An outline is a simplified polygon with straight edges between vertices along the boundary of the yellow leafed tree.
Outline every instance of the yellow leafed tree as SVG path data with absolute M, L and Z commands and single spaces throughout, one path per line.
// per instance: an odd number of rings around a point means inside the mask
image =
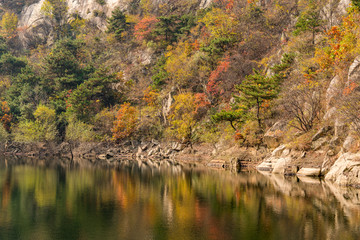
M 175 101 L 171 109 L 172 109 L 170 116 L 169 114 L 169 119 L 171 126 L 168 132 L 173 136 L 184 141 L 191 142 L 192 134 L 194 128 L 196 124 L 196 118 L 195 120 L 196 112 L 195 96 L 191 93 L 182 93 L 173 97 Z
M 1 20 L 1 25 L 2 31 L 7 37 L 11 37 L 16 31 L 18 22 L 18 17 L 13 13 L 6 12 L 3 16 Z

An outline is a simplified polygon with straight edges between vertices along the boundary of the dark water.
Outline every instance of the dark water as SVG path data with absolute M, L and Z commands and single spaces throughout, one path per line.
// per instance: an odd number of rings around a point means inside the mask
M 266 176 L 256 173 L 244 173 L 236 174 L 176 166 L 152 166 L 141 164 L 127 164 L 117 168 L 103 167 L 92 167 L 90 163 L 82 167 L 71 164 L 52 164 L 42 161 L 23 162 L 0 160 L 0 239 L 160 239 L 319 239 L 360 239 L 360 211 L 359 190 L 346 188 L 340 189 L 330 184 L 316 180 L 290 178 L 286 179 L 280 176 Z

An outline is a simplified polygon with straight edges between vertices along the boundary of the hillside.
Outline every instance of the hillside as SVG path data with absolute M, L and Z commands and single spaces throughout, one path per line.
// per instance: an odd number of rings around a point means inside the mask
M 110 142 L 121 143 L 127 140 L 148 141 L 155 139 L 161 142 L 176 141 L 188 146 L 205 143 L 215 149 L 213 155 L 231 146 L 270 150 L 280 147 L 279 157 L 268 160 L 263 167 L 271 170 L 282 162 L 282 170 L 291 163 L 320 168 L 323 174 L 330 169 L 336 159 L 358 151 L 360 118 L 358 85 L 360 80 L 359 65 L 359 31 L 360 1 L 326 0 L 263 0 L 259 1 L 207 0 L 41 0 L 2 0 L 1 42 L 0 53 L 2 109 L 0 113 L 2 141 L 10 140 L 18 142 Z

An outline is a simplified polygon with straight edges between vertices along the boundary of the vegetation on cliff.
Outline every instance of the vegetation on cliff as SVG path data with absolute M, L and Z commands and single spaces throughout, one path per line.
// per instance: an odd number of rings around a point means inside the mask
M 136 138 L 175 139 L 184 143 L 203 142 L 215 142 L 222 139 L 252 146 L 264 144 L 263 138 L 266 131 L 278 120 L 286 120 L 288 124 L 287 132 L 290 142 L 302 137 L 323 124 L 323 117 L 328 107 L 323 97 L 331 79 L 336 75 L 341 77 L 344 90 L 341 99 L 351 99 L 351 101 L 336 102 L 350 121 L 359 122 L 357 110 L 349 105 L 360 100 L 353 91 L 359 86 L 357 82 L 346 82 L 345 76 L 349 66 L 359 53 L 359 2 L 354 0 L 343 19 L 336 19 L 333 13 L 335 7 L 322 0 L 300 1 L 275 0 L 271 1 L 250 1 L 214 0 L 210 7 L 201 10 L 193 0 L 179 1 L 155 7 L 152 1 L 133 1 L 127 9 L 116 8 L 110 17 L 95 9 L 93 16 L 107 18 L 107 32 L 97 29 L 91 19 L 82 19 L 78 13 L 69 12 L 65 0 L 46 0 L 42 7 L 42 14 L 51 26 L 50 43 L 19 51 L 17 46 L 18 36 L 23 29 L 16 29 L 18 8 L 11 5 L 5 5 L 1 23 L 0 54 L 0 93 L 2 104 L 0 119 L 3 126 L 3 136 L 20 141 L 60 141 L 67 140 L 94 141 L 119 141 Z M 106 1 L 99 1 L 99 9 L 107 5 Z M 33 3 L 28 1 L 18 1 L 23 5 Z M 299 148 L 306 148 L 307 144 L 302 144 Z

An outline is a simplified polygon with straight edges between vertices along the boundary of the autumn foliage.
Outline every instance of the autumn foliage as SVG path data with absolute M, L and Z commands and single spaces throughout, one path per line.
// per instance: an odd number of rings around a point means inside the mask
M 221 74 L 227 72 L 229 68 L 230 64 L 229 58 L 227 55 L 223 60 L 219 61 L 219 63 L 217 67 L 214 71 L 211 72 L 207 86 L 207 91 L 213 96 L 219 96 L 222 92 L 222 91 L 219 85 L 221 84 L 221 82 L 220 78 Z
M 149 38 L 152 32 L 156 25 L 159 21 L 155 16 L 147 16 L 142 19 L 136 24 L 134 28 L 134 32 L 135 38 L 139 41 L 141 41 L 145 39 L 149 40 Z
M 186 141 L 191 141 L 192 134 L 196 121 L 195 117 L 196 115 L 197 107 L 195 103 L 195 96 L 191 93 L 184 93 L 174 96 L 175 101 L 171 109 L 171 114 L 169 115 L 169 119 L 172 127 L 168 130 L 171 134 L 181 140 Z
M 116 120 L 114 121 L 114 125 L 112 129 L 113 137 L 114 140 L 118 141 L 128 137 L 136 130 L 136 124 L 138 120 L 137 117 L 137 111 L 135 107 L 132 107 L 130 103 L 125 103 L 120 106 L 120 108 L 118 111 L 116 116 Z

